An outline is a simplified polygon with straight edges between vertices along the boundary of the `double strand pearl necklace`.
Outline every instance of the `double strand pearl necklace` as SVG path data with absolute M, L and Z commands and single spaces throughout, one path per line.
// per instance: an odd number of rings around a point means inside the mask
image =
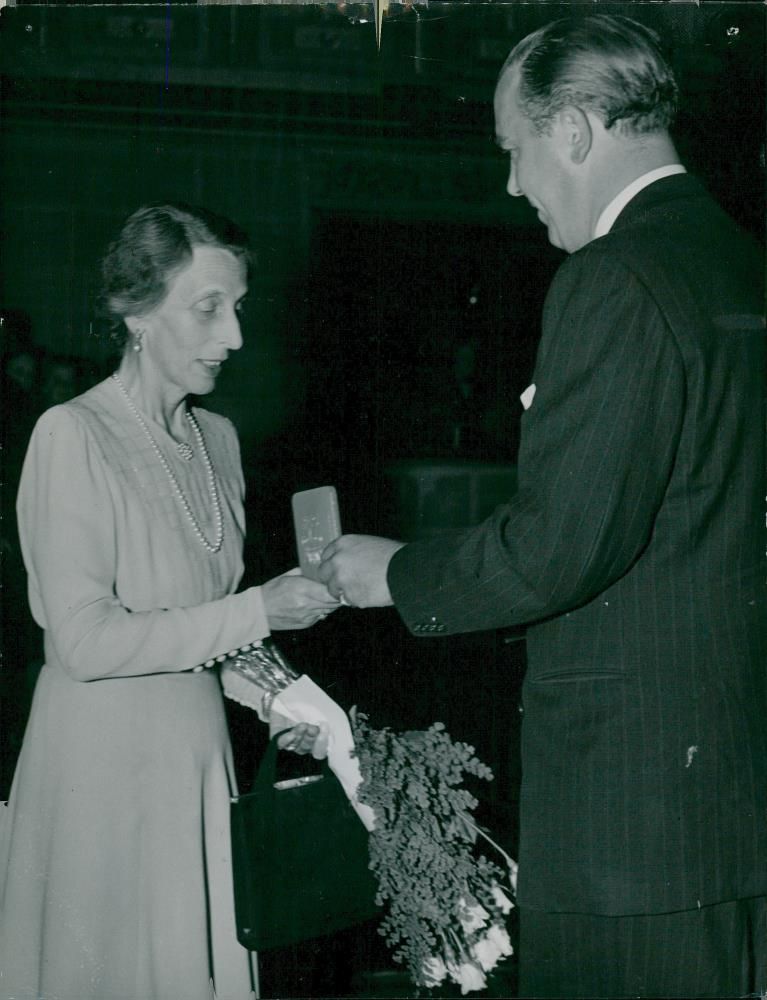
M 135 405 L 120 377 L 116 372 L 112 376 L 132 412 L 145 434 L 155 454 L 159 460 L 174 490 L 184 512 L 196 536 L 205 549 L 214 554 L 220 551 L 224 535 L 222 510 L 215 472 L 200 428 L 191 410 L 186 409 L 186 416 L 193 430 L 207 473 L 209 493 L 213 507 L 215 526 L 215 539 L 212 543 L 205 535 L 175 475 L 153 436 L 141 413 Z

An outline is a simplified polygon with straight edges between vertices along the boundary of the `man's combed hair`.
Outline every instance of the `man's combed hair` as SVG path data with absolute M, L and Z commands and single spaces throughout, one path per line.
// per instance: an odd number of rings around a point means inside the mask
M 671 68 L 663 54 L 659 37 L 654 31 L 629 18 L 609 15 L 587 15 L 553 21 L 527 37 L 512 50 L 501 72 L 520 70 L 520 85 L 517 97 L 521 109 L 539 133 L 547 132 L 554 116 L 566 106 L 575 106 L 598 115 L 608 130 L 614 127 L 628 134 L 640 135 L 670 128 L 676 114 L 678 99 L 678 88 Z

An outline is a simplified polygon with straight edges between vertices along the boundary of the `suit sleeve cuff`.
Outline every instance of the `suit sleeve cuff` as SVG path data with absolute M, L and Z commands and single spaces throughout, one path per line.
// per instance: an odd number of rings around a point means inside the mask
M 387 583 L 395 606 L 407 628 L 416 636 L 431 636 L 443 634 L 448 631 L 448 626 L 429 610 L 428 585 L 424 584 L 419 585 L 419 560 L 417 544 L 408 544 L 396 552 L 390 561 L 387 573 Z

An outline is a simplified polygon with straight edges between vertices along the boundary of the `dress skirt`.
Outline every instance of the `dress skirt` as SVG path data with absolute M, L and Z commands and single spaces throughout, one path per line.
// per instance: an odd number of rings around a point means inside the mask
M 172 673 L 78 682 L 57 666 L 42 668 L 10 797 L 0 824 L 0 909 L 4 920 L 0 948 L 0 998 L 61 1000 L 245 1000 L 252 995 L 251 955 L 235 941 L 228 805 L 235 788 L 233 763 L 217 671 Z

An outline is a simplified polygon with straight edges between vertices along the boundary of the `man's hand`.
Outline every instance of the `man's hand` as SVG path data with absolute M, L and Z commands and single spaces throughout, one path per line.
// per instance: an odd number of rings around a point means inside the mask
M 330 543 L 324 550 L 318 576 L 334 597 L 352 606 L 364 608 L 389 606 L 393 603 L 387 582 L 387 571 L 390 560 L 396 551 L 403 547 L 404 543 L 368 535 L 345 535 Z

